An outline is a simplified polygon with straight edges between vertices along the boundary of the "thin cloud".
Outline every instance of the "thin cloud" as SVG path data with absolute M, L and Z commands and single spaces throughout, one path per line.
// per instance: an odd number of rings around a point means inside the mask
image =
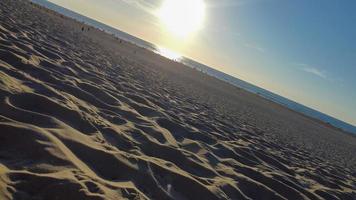
M 265 49 L 255 44 L 249 43 L 245 43 L 244 46 L 251 49 L 256 50 L 263 53 L 265 52 Z
M 223 0 L 219 1 L 208 1 L 209 3 L 208 5 L 211 7 L 225 7 L 240 6 L 245 4 L 246 2 L 247 1 L 243 1 L 239 0 L 241 1 L 231 0 Z
M 324 70 L 322 70 L 319 68 L 313 67 L 307 64 L 299 63 L 294 63 L 294 65 L 299 66 L 299 70 L 304 71 L 302 72 L 308 73 L 312 75 L 327 81 L 337 84 L 341 86 L 344 86 L 344 81 L 342 78 L 338 77 L 331 76 L 331 74 Z
M 303 68 L 302 69 L 302 70 L 308 73 L 310 73 L 314 75 L 324 79 L 328 79 L 328 77 L 325 71 L 320 70 L 316 68 L 310 67 L 305 67 Z
M 144 11 L 150 14 L 155 15 L 154 11 L 159 7 L 159 2 L 161 1 L 149 0 L 119 0 L 125 3 L 135 7 Z
M 160 6 L 160 3 L 163 1 L 151 0 L 116 0 L 122 2 L 137 9 L 142 11 L 143 13 L 147 14 L 148 18 L 145 19 L 146 23 L 150 24 L 156 27 L 158 27 L 161 25 L 157 22 L 158 21 L 153 19 L 157 18 L 157 11 Z
M 333 79 L 328 75 L 327 71 L 323 70 L 320 69 L 309 65 L 308 64 L 298 63 L 299 64 L 294 64 L 300 67 L 299 69 L 302 70 L 302 71 L 318 77 L 324 79 L 324 80 L 333 81 Z
M 212 0 L 205 0 L 206 4 L 207 2 L 208 7 L 237 7 L 242 6 L 253 3 L 257 3 L 263 1 L 267 1 L 265 0 L 218 0 L 220 1 Z

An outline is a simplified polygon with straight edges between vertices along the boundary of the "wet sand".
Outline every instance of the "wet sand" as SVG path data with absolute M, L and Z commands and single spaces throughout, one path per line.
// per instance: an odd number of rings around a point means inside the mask
M 283 107 L 187 67 L 100 31 L 75 21 L 25 1 L 11 0 L 1 0 L 0 5 L 0 199 L 99 199 L 207 199 L 356 199 L 356 137 L 294 112 Z

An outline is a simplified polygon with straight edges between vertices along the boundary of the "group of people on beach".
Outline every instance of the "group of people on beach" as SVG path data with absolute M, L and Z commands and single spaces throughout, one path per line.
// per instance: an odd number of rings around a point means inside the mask
M 90 27 L 85 28 L 83 25 L 81 29 L 83 31 L 88 30 L 86 31 L 90 31 Z

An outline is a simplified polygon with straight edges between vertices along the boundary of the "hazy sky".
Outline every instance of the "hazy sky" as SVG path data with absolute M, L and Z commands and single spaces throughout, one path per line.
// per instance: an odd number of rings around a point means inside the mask
M 217 69 L 323 112 L 352 124 L 356 126 L 356 1 L 352 0 L 220 0 L 205 0 L 205 14 L 204 20 L 199 30 L 184 37 L 175 36 L 164 25 L 157 12 L 163 4 L 163 0 L 49 0 L 55 3 L 90 17 L 145 40 L 180 53 Z

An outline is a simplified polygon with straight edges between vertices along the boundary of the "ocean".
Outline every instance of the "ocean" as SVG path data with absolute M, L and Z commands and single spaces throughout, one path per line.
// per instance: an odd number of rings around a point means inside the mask
M 258 95 L 264 98 L 284 106 L 290 109 L 300 113 L 307 116 L 331 125 L 335 127 L 343 130 L 350 133 L 356 134 L 356 127 L 333 117 L 316 110 L 303 105 L 294 101 L 281 96 L 272 92 L 249 83 L 205 65 L 185 57 L 180 57 L 177 61 L 202 72 L 238 87 L 245 90 Z M 124 40 L 135 44 L 141 47 L 162 55 L 165 56 L 161 51 L 159 47 L 153 44 L 143 40 L 124 32 L 102 23 L 67 9 L 52 3 L 46 0 L 30 0 L 33 2 L 38 4 L 81 22 L 92 26 L 114 35 L 119 38 Z

